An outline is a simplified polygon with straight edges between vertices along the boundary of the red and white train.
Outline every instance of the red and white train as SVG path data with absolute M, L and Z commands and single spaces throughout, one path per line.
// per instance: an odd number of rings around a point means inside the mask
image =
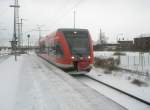
M 51 34 L 50 34 L 45 37 L 40 39 L 39 43 L 40 49 L 39 56 L 40 56 L 53 64 L 63 69 L 74 69 L 78 71 L 88 71 L 91 69 L 94 62 L 93 54 L 93 50 L 92 41 L 88 30 L 86 29 L 71 29 L 61 28 Z

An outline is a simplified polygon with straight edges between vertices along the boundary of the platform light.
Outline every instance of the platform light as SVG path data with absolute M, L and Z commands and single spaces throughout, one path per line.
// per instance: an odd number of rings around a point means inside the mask
M 74 30 L 74 34 L 77 34 L 76 30 L 75 32 Z

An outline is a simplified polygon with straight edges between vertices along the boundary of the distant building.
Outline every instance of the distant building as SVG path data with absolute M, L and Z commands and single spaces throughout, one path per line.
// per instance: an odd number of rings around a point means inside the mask
M 134 46 L 136 50 L 150 51 L 150 35 L 145 37 L 144 35 L 137 38 L 134 38 Z
M 121 40 L 123 41 L 118 41 L 118 47 L 117 48 L 121 50 L 125 50 L 129 51 L 133 49 L 133 45 L 134 45 L 132 40 Z
M 107 51 L 105 50 L 110 51 L 114 51 L 118 50 L 125 51 L 129 51 L 133 50 L 133 41 L 118 41 L 118 43 L 114 44 L 106 43 L 108 44 L 100 44 L 94 45 L 94 50 L 99 51 L 97 50 L 104 51 L 104 50 Z

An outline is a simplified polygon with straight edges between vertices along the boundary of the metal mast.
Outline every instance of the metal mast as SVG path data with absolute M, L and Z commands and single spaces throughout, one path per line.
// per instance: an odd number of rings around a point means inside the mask
M 19 20 L 19 8 L 20 6 L 18 4 L 18 0 L 15 0 L 14 5 L 11 5 L 9 6 L 14 8 L 14 28 L 13 37 L 11 42 L 12 48 L 15 52 L 15 59 L 17 62 L 17 52 L 16 54 L 17 48 L 17 41 L 18 33 L 17 28 L 18 30 L 17 26 L 19 26 L 17 24 Z
M 16 33 L 18 40 L 18 45 L 17 45 L 20 50 L 21 42 L 21 37 L 20 39 L 21 32 L 20 28 L 19 15 L 19 8 L 16 8 L 16 21 L 17 27 L 16 25 L 17 31 L 17 33 Z M 16 0 L 16 5 L 19 6 L 18 0 Z
M 75 14 L 76 14 L 74 9 L 74 30 L 75 28 L 75 21 L 76 23 L 75 18 Z
M 20 26 L 20 32 L 21 30 L 20 37 L 20 44 L 23 48 L 23 34 L 22 29 L 23 23 L 23 19 L 21 17 L 20 21 L 21 19 Z
M 100 33 L 99 44 L 102 44 L 102 32 L 100 27 Z
M 20 36 L 20 46 L 23 47 L 23 31 L 22 33 L 23 29 L 22 30 L 23 26 L 23 20 L 26 20 L 21 18 L 20 21 L 19 25 L 20 31 L 19 38 Z

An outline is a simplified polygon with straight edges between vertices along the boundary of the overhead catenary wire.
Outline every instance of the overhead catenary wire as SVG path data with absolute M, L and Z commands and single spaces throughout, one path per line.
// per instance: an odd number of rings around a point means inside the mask
M 42 36 L 41 32 L 46 31 L 50 31 L 50 29 L 44 30 L 46 29 L 41 29 L 40 27 L 40 29 L 36 27 L 36 28 L 23 32 L 23 33 L 27 35 L 27 34 L 32 33 L 38 31 L 39 33 L 38 37 L 39 35 L 38 39 L 39 41 L 40 37 L 42 37 Z
M 69 0 L 64 1 L 67 2 L 61 6 L 63 7 L 60 7 L 57 11 L 60 13 L 56 13 L 53 17 L 52 19 L 54 19 L 51 24 L 51 25 L 47 27 L 51 29 L 43 30 L 41 31 L 48 31 L 52 30 L 53 27 L 57 27 L 59 23 L 59 21 L 69 14 L 71 12 L 80 4 L 81 4 L 81 3 L 83 0 L 74 1 L 71 5 L 71 1 Z M 24 33 L 24 34 L 37 31 L 37 28 L 33 29 L 32 29 L 28 31 L 22 33 Z
M 56 20 L 52 23 L 54 24 L 51 24 L 51 28 L 56 27 L 56 26 L 59 22 L 59 20 L 61 20 L 71 12 L 73 12 L 76 7 L 80 5 L 83 0 L 80 0 L 77 2 L 70 8 L 62 14 L 61 14 L 59 18 L 55 19 Z
M 70 0 L 66 0 L 64 4 L 63 3 L 62 7 L 60 7 L 57 11 L 55 15 L 53 15 L 52 19 L 54 19 L 51 23 L 51 25 L 50 26 L 46 26 L 47 28 L 51 28 L 49 29 L 43 30 L 43 29 L 40 31 L 48 31 L 52 30 L 53 26 L 55 29 L 55 26 L 56 28 L 59 23 L 59 21 L 69 14 L 71 11 L 72 13 L 72 9 L 73 10 L 80 4 L 82 4 L 80 3 L 84 0 L 79 0 L 74 2 L 74 4 L 73 2 L 71 6 L 70 3 L 71 5 L 71 1 Z M 22 33 L 24 33 L 24 34 L 32 32 L 38 31 L 37 27 L 34 29 L 32 29 L 28 31 Z
M 57 18 L 59 12 L 60 13 L 63 11 L 67 8 L 67 6 L 71 0 L 66 0 L 66 2 L 64 2 L 62 6 L 57 9 L 55 13 L 56 13 L 58 14 L 55 14 L 51 17 L 53 18 Z M 54 19 L 52 22 L 55 21 Z
M 59 22 L 59 20 L 61 20 L 65 17 L 71 12 L 80 4 L 82 0 L 79 0 L 77 3 L 65 12 L 57 19 L 55 21 L 52 25 L 53 26 L 57 25 Z

